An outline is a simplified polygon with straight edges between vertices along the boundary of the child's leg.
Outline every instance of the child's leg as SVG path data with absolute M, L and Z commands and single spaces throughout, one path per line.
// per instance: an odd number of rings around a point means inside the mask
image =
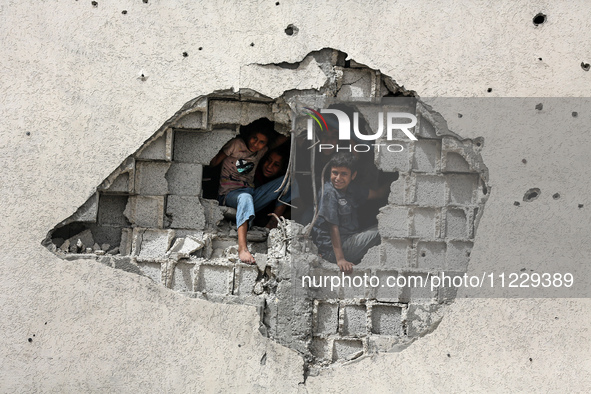
M 344 255 L 346 260 L 351 262 L 354 264 L 358 264 L 370 248 L 379 244 L 380 242 L 380 237 L 377 226 L 373 226 L 365 231 L 349 236 L 342 245 Z
M 237 210 L 236 218 L 238 237 L 238 247 L 239 257 L 244 263 L 253 264 L 255 263 L 255 259 L 249 251 L 247 247 L 247 233 L 250 219 L 253 219 L 255 213 L 252 193 L 254 189 L 250 188 L 243 188 L 228 193 L 225 200 L 225 204 L 228 206 L 235 207 Z

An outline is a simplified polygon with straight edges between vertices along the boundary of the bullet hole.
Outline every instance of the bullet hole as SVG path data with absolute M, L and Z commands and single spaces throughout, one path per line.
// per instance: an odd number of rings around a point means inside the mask
M 523 268 L 519 271 L 524 272 L 526 271 L 526 268 Z
M 525 164 L 527 164 L 527 160 L 524 158 L 523 160 L 522 158 L 522 163 Z
M 30 132 L 26 132 L 26 135 L 29 136 L 32 134 Z
M 589 63 L 581 62 L 581 68 L 585 71 L 589 71 L 591 67 L 591 65 Z
M 426 255 L 426 253 L 425 252 L 421 252 L 421 257 L 425 257 Z
M 477 142 L 476 145 L 478 147 L 480 147 L 482 145 L 481 142 Z
M 45 322 L 45 325 L 47 325 L 47 322 Z
M 143 0 L 144 5 L 145 4 L 148 4 L 148 0 Z
M 464 116 L 460 113 L 458 113 L 458 118 L 462 118 Z
M 537 59 L 540 61 L 544 60 L 540 57 Z
M 556 316 L 555 319 L 556 320 L 560 319 Z
M 555 193 L 552 197 L 554 198 L 552 199 L 558 200 L 556 199 L 560 199 L 560 195 L 559 193 Z
M 524 196 L 523 201 L 528 202 L 534 201 L 534 200 L 538 198 L 541 193 L 541 190 L 538 188 L 532 188 L 527 191 Z
M 449 358 L 452 356 L 448 353 L 447 356 Z
M 471 253 L 472 252 L 467 251 L 469 252 L 466 252 L 466 256 L 469 257 L 470 257 Z
M 529 358 L 529 361 L 532 362 L 534 360 L 531 358 Z
M 188 57 L 189 56 L 187 52 L 184 52 L 182 53 L 183 57 Z
M 542 103 L 538 103 L 535 107 L 536 110 L 540 110 L 540 112 L 543 108 L 543 104 Z
M 578 207 L 579 209 L 584 207 L 584 205 L 582 204 L 578 204 Z
M 285 30 L 285 32 L 288 36 L 297 35 L 299 29 L 292 24 L 289 24 Z
M 492 88 L 488 88 L 487 91 L 488 93 L 492 92 Z
M 516 206 L 520 206 L 520 203 L 517 201 L 515 201 L 514 204 Z
M 578 112 L 574 111 L 573 111 L 571 115 L 573 116 L 571 117 L 578 117 Z
M 33 334 L 33 337 L 35 337 L 35 334 Z
M 544 23 L 545 23 L 547 18 L 545 14 L 541 13 L 538 13 L 533 19 L 533 24 L 536 26 L 540 25 Z
M 250 45 L 251 47 L 255 47 L 253 46 L 256 44 L 252 43 Z
M 280 2 L 276 2 L 275 5 L 278 6 L 280 5 Z
M 260 361 L 260 365 L 266 365 L 267 353 L 264 353 Z
M 128 14 L 127 13 L 127 10 L 123 10 L 122 13 L 124 15 Z
M 241 344 L 238 344 L 238 347 L 241 347 Z
M 204 47 L 199 47 L 198 49 L 200 52 L 203 48 Z
M 28 338 L 28 342 L 30 343 L 34 340 L 32 338 Z
M 94 8 L 98 7 L 98 2 L 96 1 L 92 1 L 91 3 L 93 7 L 96 7 Z

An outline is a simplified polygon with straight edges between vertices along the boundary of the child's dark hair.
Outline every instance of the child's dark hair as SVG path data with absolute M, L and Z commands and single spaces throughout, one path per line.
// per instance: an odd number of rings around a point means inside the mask
M 358 166 L 358 162 L 356 157 L 352 153 L 344 152 L 336 153 L 330 160 L 328 166 L 329 170 L 336 167 L 344 167 L 350 169 L 352 173 L 356 173 Z
M 274 123 L 266 118 L 260 118 L 245 126 L 241 126 L 240 130 L 240 134 L 242 138 L 246 141 L 253 135 L 258 132 L 268 138 L 267 146 L 272 146 L 274 141 L 276 137 L 276 133 L 274 130 Z

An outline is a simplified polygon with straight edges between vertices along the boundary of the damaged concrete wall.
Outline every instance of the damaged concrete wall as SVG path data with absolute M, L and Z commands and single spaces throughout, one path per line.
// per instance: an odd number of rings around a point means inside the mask
M 221 89 L 251 88 L 272 98 L 297 84 L 299 89 L 321 88 L 326 79 L 316 60 L 290 66 L 315 50 L 331 46 L 347 53 L 357 61 L 392 76 L 398 84 L 427 96 L 587 96 L 589 75 L 581 65 L 588 62 L 589 45 L 579 32 L 589 27 L 583 2 L 542 7 L 536 2 L 495 4 L 494 9 L 479 2 L 450 4 L 443 10 L 426 3 L 370 5 L 344 2 L 315 5 L 280 1 L 261 4 L 237 4 L 221 13 L 214 4 L 181 4 L 172 10 L 152 1 L 123 5 L 102 1 L 0 6 L 3 29 L 2 65 L 4 70 L 2 107 L 2 196 L 5 218 L 0 226 L 3 237 L 3 321 L 2 360 L 5 390 L 94 390 L 106 386 L 124 389 L 139 384 L 149 390 L 189 391 L 227 389 L 297 391 L 303 376 L 301 356 L 260 336 L 256 308 L 208 303 L 179 296 L 145 278 L 94 264 L 62 261 L 38 245 L 49 229 L 78 210 L 103 180 L 190 99 Z M 309 390 L 375 389 L 526 390 L 537 384 L 556 390 L 578 390 L 589 385 L 588 301 L 582 300 L 456 300 L 437 329 L 400 353 L 360 359 L 306 380 Z M 586 130 L 590 115 L 575 107 L 580 114 L 568 133 L 516 135 L 509 126 L 496 129 L 468 126 L 470 111 L 441 112 L 453 131 L 466 138 L 483 137 L 487 144 L 482 152 L 494 193 L 488 201 L 471 256 L 470 267 L 520 270 L 527 261 L 541 265 L 586 260 L 588 251 L 586 210 L 589 185 L 583 159 L 589 142 Z M 112 179 L 113 197 L 107 203 L 123 213 L 128 205 L 119 197 L 130 191 L 136 176 Z M 519 210 L 507 211 L 533 186 L 543 191 L 540 198 Z M 155 147 L 170 144 L 164 133 L 153 149 L 142 152 L 144 161 L 171 161 Z M 159 211 L 162 191 L 146 186 L 152 199 L 145 209 Z M 100 207 L 97 216 L 112 228 L 125 228 L 122 216 L 101 218 Z M 139 220 L 143 204 L 131 203 L 127 214 Z M 352 317 L 364 315 L 357 304 L 342 304 Z M 541 11 L 549 16 L 544 24 L 534 25 L 531 19 Z M 297 35 L 284 32 L 288 23 L 298 27 Z M 197 115 L 184 126 L 189 129 L 201 121 Z M 535 113 L 530 120 L 543 123 L 544 113 Z M 394 369 L 398 372 L 395 380 L 381 380 Z M 335 15 L 319 25 L 317 15 Z

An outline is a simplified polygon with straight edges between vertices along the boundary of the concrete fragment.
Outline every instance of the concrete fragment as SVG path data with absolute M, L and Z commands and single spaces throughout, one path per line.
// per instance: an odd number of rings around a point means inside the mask
M 182 196 L 170 195 L 167 200 L 166 213 L 171 219 L 170 228 L 190 229 L 203 230 L 206 226 L 204 209 L 198 197 L 188 196 Z
M 178 120 L 174 125 L 176 128 L 197 129 L 202 129 L 206 127 L 203 121 L 204 116 L 204 112 L 200 111 L 195 111 L 185 115 Z
M 108 251 L 108 254 L 111 255 L 115 255 L 119 253 L 120 252 L 120 248 L 118 247 L 116 247 Z
M 102 250 L 99 244 L 95 242 L 92 248 L 93 251 Z
M 166 162 L 150 162 L 136 161 L 135 184 L 135 191 L 137 194 L 154 196 L 165 195 L 168 193 L 168 184 L 165 175 L 172 163 Z
M 103 243 L 100 248 L 100 249 L 104 251 L 108 251 L 110 249 L 111 245 L 107 243 Z
M 190 254 L 204 247 L 206 243 L 205 239 L 189 235 L 183 238 L 177 238 L 174 243 L 170 250 L 166 254 L 166 256 L 177 260 L 181 258 L 189 258 Z
M 79 207 L 75 213 L 66 221 L 69 222 L 96 222 L 97 218 L 98 208 L 98 204 L 99 198 L 98 193 L 94 193 L 83 205 Z
M 142 262 L 140 259 L 137 263 L 142 275 L 147 276 L 155 282 L 159 284 L 162 284 L 161 264 L 153 262 Z
M 374 72 L 368 68 L 364 69 L 359 69 L 335 67 L 335 70 L 341 75 L 342 75 L 339 81 L 337 81 L 337 87 L 341 86 L 337 94 L 337 100 L 348 100 L 355 99 L 355 101 L 369 101 L 372 97 L 372 85 L 375 78 Z
M 136 157 L 139 159 L 150 160 L 170 160 L 169 155 L 167 155 L 167 139 L 169 135 L 172 131 L 169 129 L 159 137 L 150 141 L 142 146 Z
M 69 240 L 65 240 L 59 248 L 62 252 L 68 252 L 70 247 L 70 240 L 68 239 Z
M 121 232 L 121 239 L 119 249 L 120 253 L 124 255 L 128 255 L 131 254 L 133 243 L 133 230 L 129 228 L 124 228 Z

